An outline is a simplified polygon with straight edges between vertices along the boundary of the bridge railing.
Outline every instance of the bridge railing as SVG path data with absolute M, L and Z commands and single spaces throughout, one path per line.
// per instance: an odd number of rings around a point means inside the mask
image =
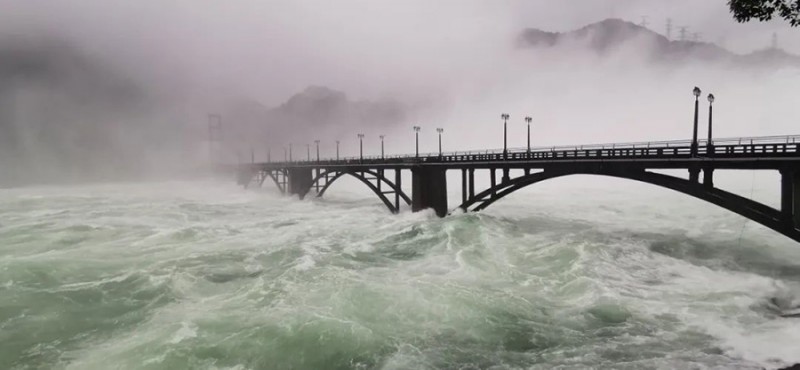
M 536 160 L 628 158 L 685 158 L 691 156 L 691 140 L 669 140 L 664 141 L 594 144 L 562 146 L 536 147 L 528 148 L 493 149 L 443 152 L 440 156 L 439 152 L 404 155 L 391 155 L 349 156 L 338 159 L 303 160 L 272 163 L 311 164 L 386 164 L 432 162 L 494 161 L 503 160 Z M 711 148 L 706 140 L 698 140 L 698 156 L 728 155 L 729 156 L 773 153 L 778 154 L 799 154 L 800 135 L 789 136 L 771 136 L 740 138 L 727 138 L 713 139 Z M 708 151 L 710 147 L 713 151 Z

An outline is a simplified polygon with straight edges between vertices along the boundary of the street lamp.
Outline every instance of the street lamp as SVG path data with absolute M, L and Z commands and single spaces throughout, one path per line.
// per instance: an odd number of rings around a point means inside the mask
M 358 136 L 360 143 L 360 160 L 363 161 L 363 142 L 364 134 L 359 133 L 359 134 L 356 135 Z
M 436 131 L 438 132 L 439 150 L 439 155 L 441 158 L 442 154 L 442 138 L 443 128 L 437 128 Z
M 293 161 L 292 156 L 292 143 L 289 143 L 289 162 L 292 162 Z
M 310 162 L 310 144 L 307 144 L 307 161 Z
M 316 148 L 316 161 L 319 162 L 320 160 L 320 155 L 319 148 L 320 140 L 315 140 Z
M 695 97 L 695 103 L 693 133 L 693 137 L 691 145 L 691 156 L 696 158 L 698 147 L 698 118 L 699 102 L 699 98 L 701 94 L 701 89 L 696 86 L 693 90 L 693 94 Z
M 336 158 L 338 162 L 339 159 L 339 147 L 340 141 L 338 140 L 336 140 Z
M 419 132 L 421 129 L 421 127 L 419 126 L 413 126 L 413 129 L 415 133 L 416 149 L 415 154 L 416 152 L 416 157 L 419 157 Z
M 384 159 L 384 141 L 385 135 L 379 135 L 379 137 L 381 141 L 381 158 Z
M 713 94 L 709 94 L 708 97 L 709 106 L 708 127 L 707 153 L 707 155 L 712 155 L 714 150 L 712 140 L 712 133 L 713 111 L 713 105 L 715 98 Z
M 270 163 L 271 163 L 271 147 L 268 147 L 267 150 L 267 162 Z
M 530 132 L 531 127 L 530 126 L 532 121 L 532 117 L 528 116 L 524 118 L 527 124 L 527 150 L 529 154 L 531 150 L 531 130 Z
M 284 151 L 284 162 L 287 162 L 287 148 L 285 147 L 283 147 Z
M 510 115 L 508 114 L 503 113 L 500 118 L 504 120 L 504 149 L 503 154 L 504 158 L 507 158 L 507 121 L 510 117 Z

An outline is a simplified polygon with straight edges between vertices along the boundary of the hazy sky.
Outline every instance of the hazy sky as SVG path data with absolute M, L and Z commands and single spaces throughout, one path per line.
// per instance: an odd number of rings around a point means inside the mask
M 794 131 L 793 108 L 800 104 L 795 90 L 800 84 L 798 71 L 750 72 L 698 65 L 654 66 L 641 59 L 639 50 L 632 46 L 602 60 L 574 49 L 543 52 L 517 49 L 514 42 L 523 28 L 531 27 L 551 31 L 567 31 L 614 16 L 639 23 L 645 15 L 652 30 L 664 34 L 666 18 L 673 18 L 675 38 L 681 25 L 736 52 L 744 53 L 769 46 L 773 32 L 778 33 L 781 47 L 800 54 L 800 30 L 781 22 L 738 24 L 732 19 L 724 0 L 437 0 L 386 1 L 382 0 L 236 0 L 135 0 L 0 0 L 0 47 L 7 38 L 37 36 L 64 39 L 147 90 L 148 96 L 170 110 L 164 122 L 190 122 L 204 128 L 207 113 L 221 110 L 230 100 L 253 99 L 270 108 L 310 85 L 324 85 L 346 92 L 351 99 L 396 99 L 410 106 L 430 107 L 409 116 L 409 121 L 395 128 L 361 127 L 370 139 L 367 149 L 374 152 L 378 134 L 387 134 L 387 153 L 412 152 L 410 126 L 423 125 L 422 150 L 435 149 L 434 127 L 445 127 L 445 147 L 452 150 L 497 147 L 502 144 L 497 128 L 500 112 L 512 113 L 511 146 L 523 145 L 521 117 L 529 114 L 535 117 L 534 145 L 687 138 L 691 87 L 698 85 L 718 95 L 719 136 L 785 134 Z M 357 148 L 355 132 L 343 132 L 342 150 L 351 153 Z M 144 133 L 144 146 L 164 132 Z M 328 153 L 335 138 L 322 140 Z M 36 111 L 37 100 L 31 100 L 28 111 Z M 63 158 L 62 152 L 53 152 L 50 157 Z M 32 132 L 30 145 L 36 145 L 36 136 Z M 29 122 L 15 122 L 22 130 Z M 305 144 L 315 138 L 303 137 Z
M 325 84 L 346 89 L 352 94 L 370 96 L 397 92 L 402 89 L 433 90 L 443 82 L 450 83 L 462 69 L 478 68 L 492 59 L 477 60 L 484 53 L 502 53 L 510 40 L 522 28 L 533 27 L 556 31 L 567 31 L 609 17 L 617 17 L 638 22 L 646 15 L 652 29 L 664 33 L 666 17 L 673 18 L 675 27 L 688 26 L 690 32 L 699 31 L 704 39 L 719 42 L 735 51 L 744 52 L 769 45 L 773 31 L 779 33 L 781 44 L 791 51 L 800 52 L 800 32 L 781 22 L 738 24 L 733 21 L 723 0 L 576 0 L 562 1 L 530 0 L 474 1 L 455 0 L 429 1 L 343 0 L 332 2 L 313 0 L 166 1 L 144 0 L 130 1 L 108 0 L 0 0 L 0 29 L 4 32 L 47 32 L 75 40 L 98 54 L 118 59 L 117 63 L 143 72 L 153 79 L 193 84 L 204 90 L 210 87 L 258 96 L 266 103 L 277 103 L 310 84 Z

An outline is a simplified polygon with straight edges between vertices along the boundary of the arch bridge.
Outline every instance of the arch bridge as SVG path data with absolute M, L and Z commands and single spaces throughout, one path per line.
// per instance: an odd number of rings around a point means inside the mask
M 711 203 L 754 221 L 800 243 L 800 136 L 772 136 L 765 137 L 725 139 L 708 142 L 675 141 L 555 147 L 500 151 L 477 151 L 408 156 L 376 157 L 254 163 L 238 165 L 238 183 L 245 186 L 260 186 L 272 182 L 281 192 L 304 197 L 311 193 L 321 198 L 335 181 L 344 177 L 354 177 L 371 190 L 391 212 L 396 213 L 408 205 L 415 212 L 431 207 L 442 218 L 452 210 L 448 205 L 447 171 L 458 171 L 461 175 L 461 203 L 456 207 L 468 211 L 480 211 L 515 191 L 547 180 L 573 175 L 600 175 L 632 180 L 667 188 Z M 780 209 L 716 188 L 713 173 L 718 170 L 776 171 L 780 173 Z M 488 174 L 489 182 L 486 188 L 476 189 L 475 172 Z M 403 189 L 403 171 L 411 172 L 410 198 Z M 656 171 L 683 170 L 686 176 L 667 175 Z M 512 170 L 522 175 L 511 177 Z

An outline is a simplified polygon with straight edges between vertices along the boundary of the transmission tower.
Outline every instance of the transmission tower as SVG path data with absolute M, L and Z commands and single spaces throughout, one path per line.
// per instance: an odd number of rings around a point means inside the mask
M 778 49 L 778 38 L 777 33 L 774 32 L 772 36 L 772 49 Z
M 671 40 L 672 38 L 672 30 L 673 26 L 672 19 L 670 18 L 668 18 L 666 22 L 666 36 L 668 40 Z
M 680 33 L 679 31 L 680 37 L 680 41 L 686 41 L 687 29 L 688 29 L 685 25 L 684 27 L 680 27 Z
M 220 156 L 223 137 L 222 124 L 222 119 L 220 114 L 209 114 L 208 119 L 208 131 L 209 153 L 209 162 L 212 164 L 221 162 Z
M 641 21 L 640 26 L 644 28 L 646 28 L 647 27 L 649 23 L 648 22 L 648 17 L 646 16 L 641 16 Z
M 702 34 L 698 32 L 694 32 L 692 35 L 692 41 L 695 42 L 699 42 L 701 40 Z

